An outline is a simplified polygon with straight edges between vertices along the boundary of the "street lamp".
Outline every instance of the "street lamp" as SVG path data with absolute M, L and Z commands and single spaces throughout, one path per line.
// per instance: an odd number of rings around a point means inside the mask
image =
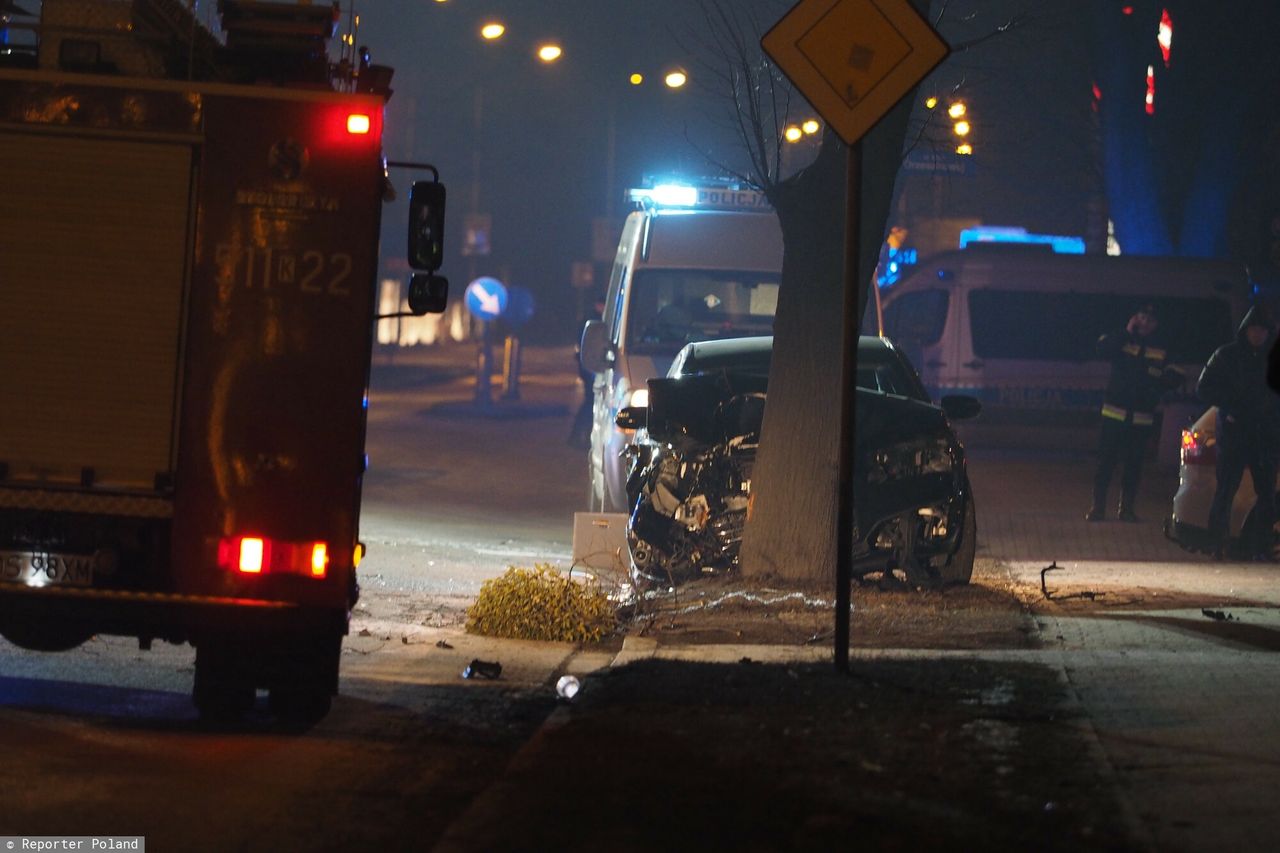
M 545 63 L 553 63 L 561 57 L 563 52 L 561 47 L 555 44 L 549 43 L 539 47 L 537 54 L 539 60 Z
M 800 127 L 793 125 L 785 127 L 784 134 L 784 138 L 789 142 L 795 143 L 802 139 L 804 134 Z
M 967 112 L 967 108 L 965 104 L 959 101 L 950 105 L 948 109 L 948 115 L 954 119 L 958 119 L 964 116 Z
M 505 32 L 505 26 L 498 22 L 492 21 L 485 24 L 481 27 L 480 34 L 485 40 L 492 41 L 501 38 Z
M 634 86 L 640 86 L 644 81 L 644 76 L 639 73 L 632 73 L 629 78 L 630 84 Z
M 812 135 L 818 132 L 820 125 L 818 121 L 813 119 L 802 122 L 801 129 L 806 135 Z
M 953 128 L 956 135 L 963 137 L 968 135 L 971 129 L 969 121 L 961 120 L 955 123 Z
M 682 69 L 674 69 L 666 74 L 664 81 L 665 85 L 672 89 L 678 89 L 684 86 L 688 80 L 687 74 Z

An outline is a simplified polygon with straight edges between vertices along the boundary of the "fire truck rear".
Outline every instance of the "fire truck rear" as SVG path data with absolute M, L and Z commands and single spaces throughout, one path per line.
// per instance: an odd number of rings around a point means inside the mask
M 380 139 L 390 71 L 354 56 L 330 63 L 327 43 L 339 25 L 336 6 L 221 0 L 222 35 L 204 29 L 178 0 L 43 0 L 40 19 L 26 27 L 14 16 L 0 59 L 0 611 L 0 634 L 21 647 L 51 651 L 73 648 L 98 633 L 195 645 L 194 701 L 204 716 L 236 716 L 252 706 L 257 688 L 267 688 L 273 710 L 287 716 L 319 718 L 337 689 L 341 643 L 357 594 L 358 526 L 381 208 L 388 185 Z M 444 187 L 416 186 L 410 254 L 420 268 L 438 268 Z M 417 296 L 444 280 L 415 276 Z

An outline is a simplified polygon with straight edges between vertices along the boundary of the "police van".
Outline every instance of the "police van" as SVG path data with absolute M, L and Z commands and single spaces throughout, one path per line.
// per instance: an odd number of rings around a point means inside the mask
M 1088 441 L 1093 432 L 1079 428 L 1096 425 L 1110 366 L 1094 353 L 1099 335 L 1122 328 L 1139 304 L 1154 303 L 1160 316 L 1156 336 L 1188 378 L 1184 391 L 1166 399 L 1166 433 L 1177 433 L 1170 414 L 1191 411 L 1195 378 L 1216 347 L 1231 340 L 1251 294 L 1246 267 L 1226 260 L 1057 253 L 1046 247 L 975 243 L 961 250 L 944 252 L 925 260 L 906 278 L 880 291 L 882 333 L 894 341 L 917 367 L 931 395 L 968 394 L 982 400 L 984 427 L 1007 426 L 1027 437 L 1025 426 L 1071 426 Z M 875 323 L 874 312 L 868 312 L 868 327 Z
M 636 209 L 625 220 L 609 280 L 602 317 L 586 322 L 579 345 L 582 369 L 595 374 L 589 473 L 589 509 L 607 512 L 627 511 L 625 470 L 621 454 L 632 436 L 614 424 L 619 409 L 644 402 L 648 379 L 664 376 L 679 350 L 691 341 L 772 334 L 783 258 L 783 244 L 779 221 L 761 193 L 728 187 L 663 186 L 628 191 Z

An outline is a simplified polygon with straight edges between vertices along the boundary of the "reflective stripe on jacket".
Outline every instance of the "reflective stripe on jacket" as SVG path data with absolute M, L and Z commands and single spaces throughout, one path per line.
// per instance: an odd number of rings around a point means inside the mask
M 1133 412 L 1110 404 L 1104 403 L 1102 407 L 1102 417 L 1123 422 L 1129 422 L 1136 426 L 1149 426 L 1154 424 L 1154 413 L 1142 412 Z
M 1154 424 L 1154 414 L 1163 393 L 1184 384 L 1185 378 L 1180 369 L 1168 364 L 1168 351 L 1163 347 L 1151 345 L 1143 338 L 1122 330 L 1117 333 L 1104 335 L 1099 339 L 1097 347 L 1098 354 L 1112 363 L 1111 375 L 1105 391 L 1102 412 L 1103 418 L 1137 426 L 1150 426 Z

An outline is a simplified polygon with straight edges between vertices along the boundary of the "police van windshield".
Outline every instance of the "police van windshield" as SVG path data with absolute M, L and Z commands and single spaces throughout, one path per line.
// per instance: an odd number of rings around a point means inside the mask
M 704 340 L 772 334 L 780 279 L 773 273 L 745 273 L 741 271 L 646 269 L 636 272 L 630 297 L 627 342 L 636 353 L 674 354 L 686 343 Z

